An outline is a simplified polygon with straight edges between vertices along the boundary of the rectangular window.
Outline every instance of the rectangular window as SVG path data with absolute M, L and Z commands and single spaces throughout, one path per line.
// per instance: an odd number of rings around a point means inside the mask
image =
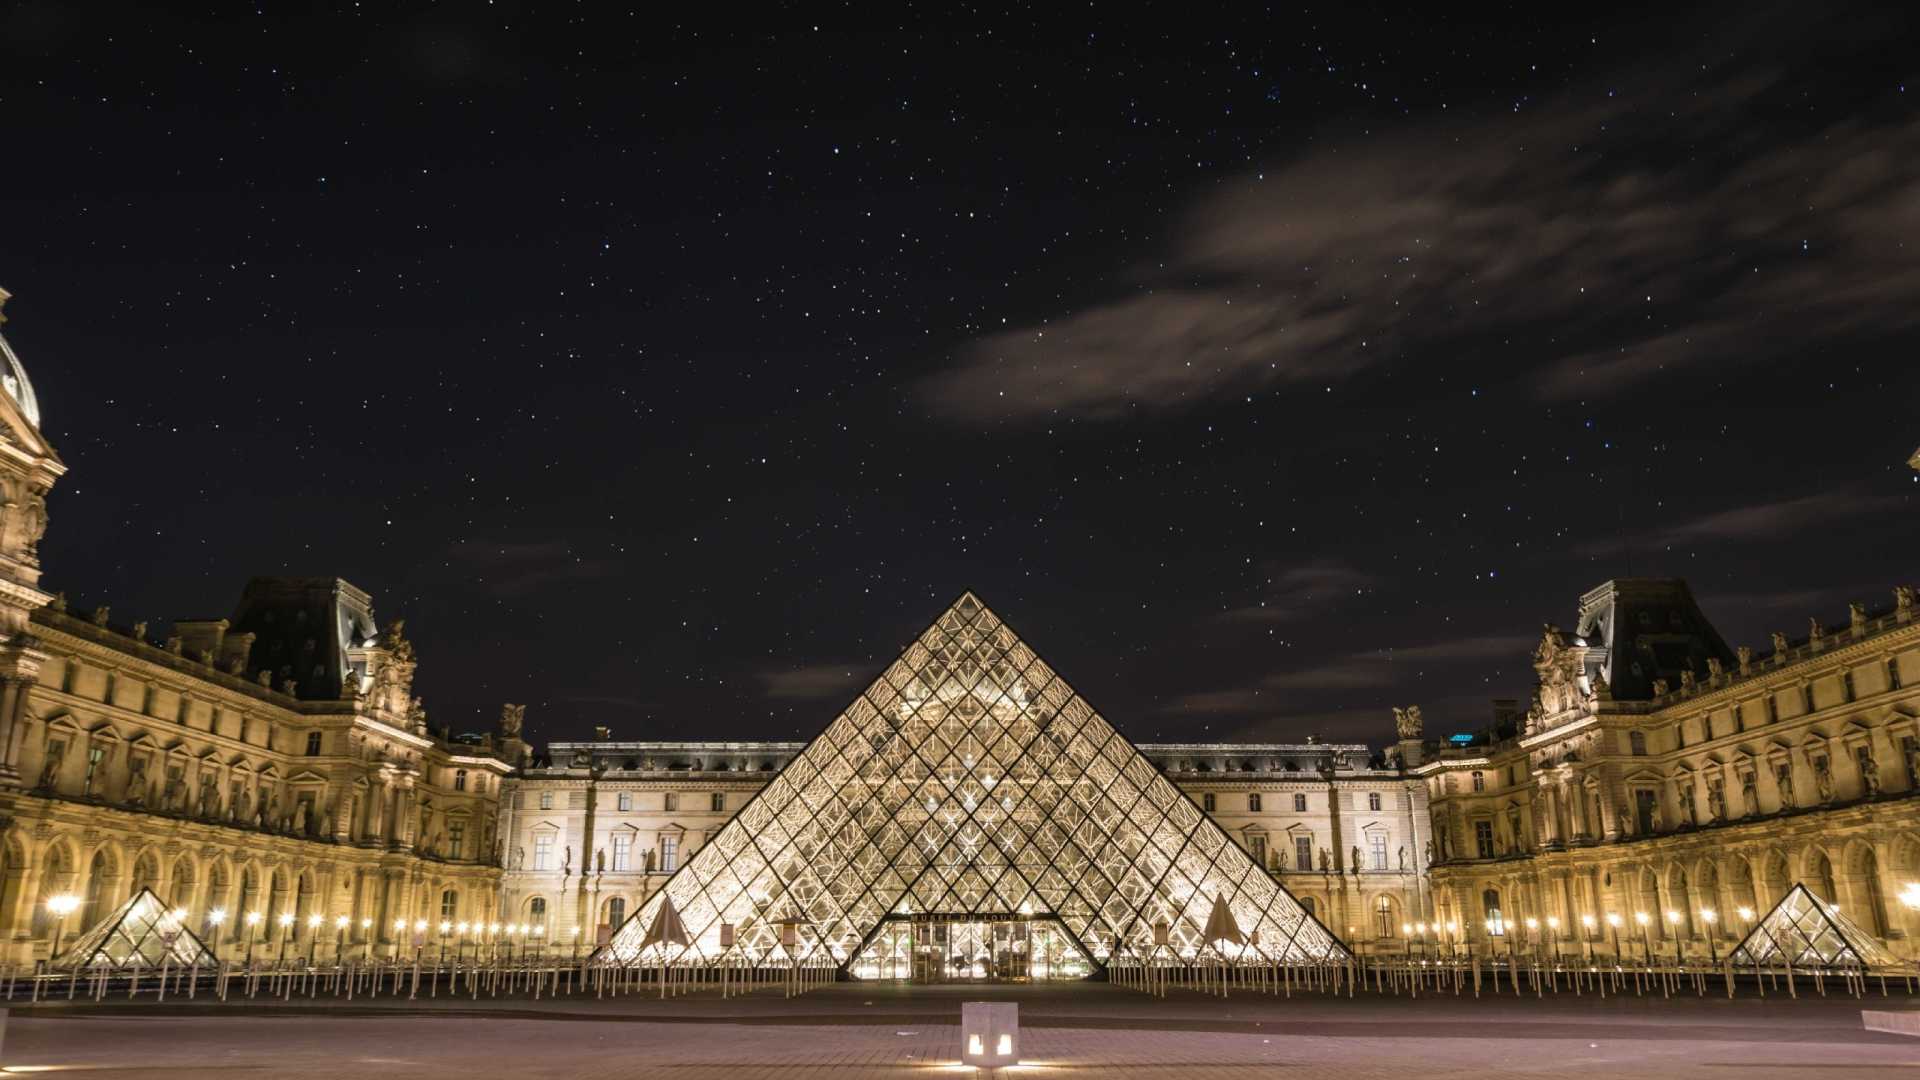
M 1216 811 L 1216 796 L 1212 793 L 1204 793 L 1202 797 L 1202 807 L 1205 812 L 1212 813 Z
M 664 873 L 672 873 L 676 868 L 678 839 L 672 835 L 663 835 L 660 839 L 660 870 Z
M 710 808 L 712 812 L 724 812 L 725 808 L 725 797 L 723 793 L 716 792 L 711 794 L 710 803 Z
M 534 841 L 533 870 L 547 870 L 551 869 L 554 835 L 550 833 L 543 833 L 535 836 Z
M 465 829 L 465 822 L 456 820 L 448 823 L 448 858 L 457 860 L 463 857 L 463 845 Z
M 308 732 L 306 743 L 305 756 L 320 756 L 322 745 L 322 732 Z
M 1256 865 L 1265 868 L 1267 864 L 1266 849 L 1266 839 L 1264 835 L 1255 834 L 1248 837 L 1248 851 Z
M 1657 806 L 1657 796 L 1654 791 L 1646 789 L 1636 789 L 1634 794 L 1637 832 L 1642 835 L 1650 835 L 1653 831 L 1653 821 Z
M 1310 871 L 1313 867 L 1313 847 L 1310 834 L 1295 837 L 1295 861 L 1296 869 L 1303 871 Z
M 615 834 L 612 838 L 612 870 L 616 872 L 625 872 L 630 870 L 632 836 L 622 834 Z
M 1630 754 L 1637 756 L 1645 756 L 1647 752 L 1646 736 L 1643 731 L 1634 730 L 1629 733 L 1629 742 Z
M 1384 834 L 1375 833 L 1369 836 L 1369 844 L 1372 869 L 1382 871 L 1388 869 L 1387 838 Z
M 543 791 L 539 792 L 538 801 L 538 808 L 544 810 L 549 810 L 553 808 L 554 804 L 554 795 L 552 791 Z
M 1856 697 L 1854 679 L 1851 669 L 1842 673 L 1843 702 L 1853 702 Z
M 1485 788 L 1485 777 L 1483 772 L 1479 771 L 1475 771 L 1471 773 L 1471 790 L 1474 792 L 1484 792 Z
M 94 793 L 94 786 L 98 778 L 98 773 L 106 753 L 103 747 L 96 745 L 90 745 L 87 757 L 87 763 L 83 785 L 83 795 L 90 795 Z
M 1770 693 L 1765 697 L 1766 713 L 1766 720 L 1768 724 L 1776 723 L 1779 718 L 1777 697 Z
M 1897 690 L 1902 688 L 1902 684 L 1898 658 L 1890 658 L 1887 662 L 1887 681 L 1889 690 Z
M 463 769 L 459 769 L 454 772 L 453 790 L 457 792 L 462 792 L 467 789 L 468 773 Z
M 1257 813 L 1262 811 L 1262 802 L 1261 795 L 1257 793 L 1253 793 L 1248 795 L 1248 808 L 1249 812 Z
M 1382 809 L 1382 798 L 1379 792 L 1369 792 L 1367 798 L 1369 811 L 1377 812 Z
M 677 811 L 678 803 L 677 794 L 669 792 L 665 794 L 663 804 L 664 810 L 670 812 Z
M 618 811 L 625 812 L 631 812 L 633 805 L 633 800 L 632 793 L 628 792 L 619 792 L 616 798 L 616 807 Z
M 1485 859 L 1494 857 L 1494 842 L 1492 822 L 1483 820 L 1474 822 L 1474 829 L 1477 857 Z
M 1308 803 L 1307 795 L 1303 793 L 1297 793 L 1293 795 L 1293 808 L 1295 813 L 1307 813 Z

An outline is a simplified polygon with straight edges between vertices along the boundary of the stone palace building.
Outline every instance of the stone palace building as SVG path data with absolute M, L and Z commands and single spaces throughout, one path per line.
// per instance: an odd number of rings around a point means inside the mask
M 624 741 L 603 727 L 595 740 L 553 742 L 540 757 L 521 738 L 524 709 L 504 706 L 497 733 L 455 737 L 431 729 L 411 686 L 418 658 L 399 621 L 379 623 L 368 594 L 337 578 L 254 578 L 227 618 L 175 620 L 164 635 L 41 589 L 40 543 L 49 526 L 45 498 L 67 469 L 40 430 L 39 405 L 21 362 L 0 337 L 0 950 L 6 963 L 46 958 L 58 936 L 82 931 L 142 887 L 184 910 L 223 957 L 259 950 L 383 950 L 441 937 L 440 925 L 531 928 L 545 942 L 589 946 L 638 910 L 808 747 L 806 743 Z M 1397 710 L 1392 744 L 1127 744 L 1317 920 L 1361 954 L 1447 946 L 1495 949 L 1609 941 L 1611 915 L 1653 947 L 1704 952 L 1741 934 L 1744 921 L 1800 881 L 1910 957 L 1920 894 L 1920 631 L 1913 589 L 1897 589 L 1888 608 L 1855 607 L 1844 625 L 1811 624 L 1803 637 L 1775 634 L 1768 652 L 1728 648 L 1678 579 L 1612 580 L 1583 596 L 1572 632 L 1548 626 L 1533 657 L 1539 681 L 1532 703 L 1470 738 L 1427 739 L 1419 709 Z

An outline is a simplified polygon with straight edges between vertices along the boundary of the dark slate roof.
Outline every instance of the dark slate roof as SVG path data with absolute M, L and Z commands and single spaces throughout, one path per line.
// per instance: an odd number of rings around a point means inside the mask
M 347 696 L 349 669 L 346 651 L 373 639 L 376 629 L 369 595 L 341 578 L 258 577 L 249 581 L 232 618 L 232 633 L 255 633 L 247 671 L 271 670 L 276 689 L 289 676 L 297 682 L 297 697 L 307 700 L 339 700 Z
M 1672 688 L 1680 686 L 1681 672 L 1690 669 L 1703 683 L 1708 675 L 1708 658 L 1717 658 L 1730 670 L 1738 664 L 1732 652 L 1698 606 L 1685 580 L 1676 578 L 1627 578 L 1612 580 L 1586 593 L 1581 602 L 1578 636 L 1591 645 L 1606 649 L 1605 674 L 1614 698 L 1621 700 L 1647 700 L 1653 698 L 1653 680 L 1665 679 Z

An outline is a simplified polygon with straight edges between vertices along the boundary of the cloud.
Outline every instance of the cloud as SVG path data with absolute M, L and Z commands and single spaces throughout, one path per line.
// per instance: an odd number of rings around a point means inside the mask
M 1664 548 L 1686 544 L 1771 540 L 1786 537 L 1813 527 L 1825 527 L 1844 520 L 1903 509 L 1909 504 L 1903 497 L 1838 491 L 1786 498 L 1714 511 L 1638 537 L 1597 540 L 1578 547 L 1578 554 L 1594 557 L 1610 556 L 1631 548 Z
M 1430 668 L 1461 664 L 1496 664 L 1504 662 L 1525 662 L 1538 639 L 1520 635 L 1486 635 L 1436 641 L 1412 646 L 1346 653 L 1318 665 L 1270 674 L 1253 686 L 1191 693 L 1162 706 L 1160 712 L 1211 715 L 1243 715 L 1268 709 L 1283 710 L 1290 701 L 1289 692 L 1378 689 L 1400 685 L 1406 680 L 1427 673 Z M 1283 713 L 1273 723 L 1283 723 L 1293 718 Z M 1318 719 L 1334 714 L 1311 714 Z
M 555 540 L 540 542 L 506 542 L 464 541 L 453 544 L 446 550 L 446 564 L 467 581 L 501 597 L 522 597 L 540 590 L 569 583 L 601 579 L 618 573 L 621 568 L 614 560 L 580 556 L 568 542 Z
M 756 677 L 763 683 L 766 696 L 770 698 L 792 700 L 815 700 L 849 695 L 863 677 L 849 665 L 819 664 L 792 668 L 767 670 L 757 673 Z
M 1363 592 L 1378 582 L 1375 577 L 1340 561 L 1321 559 L 1301 565 L 1270 569 L 1259 600 L 1254 603 L 1221 612 L 1216 618 L 1226 621 L 1272 623 L 1300 619 L 1322 611 L 1344 598 Z
M 1860 334 L 1891 338 L 1920 324 L 1920 265 L 1903 239 L 1920 230 L 1919 119 L 1789 126 L 1790 88 L 1770 78 L 1731 78 L 1683 65 L 1674 72 L 1621 80 L 1621 86 L 1569 90 L 1524 112 L 1435 122 L 1326 147 L 1221 185 L 1177 219 L 1168 248 L 1122 276 L 1130 288 L 1039 323 L 975 338 L 918 390 L 936 412 L 962 422 L 1122 417 L 1303 383 L 1317 386 L 1400 360 L 1471 367 L 1493 342 L 1505 358 L 1519 345 L 1531 354 L 1527 386 L 1544 400 L 1609 397 L 1675 373 L 1757 367 Z

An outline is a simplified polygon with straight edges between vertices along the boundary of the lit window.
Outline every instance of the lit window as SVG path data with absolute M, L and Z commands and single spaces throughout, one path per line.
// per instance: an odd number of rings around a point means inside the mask
M 535 925 L 544 928 L 547 914 L 547 904 L 544 898 L 536 897 L 529 902 L 528 913 L 530 922 Z
M 1390 896 L 1382 895 L 1376 899 L 1375 909 L 1376 937 L 1383 939 L 1395 937 L 1396 921 L 1393 916 L 1393 902 Z
M 459 907 L 458 902 L 458 892 L 452 889 L 443 890 L 440 906 L 440 917 L 442 921 L 450 922 L 457 919 Z
M 554 836 L 549 833 L 537 834 L 534 840 L 533 870 L 547 870 L 551 868 L 553 842 Z
M 468 775 L 466 770 L 460 769 L 454 772 L 453 789 L 457 792 L 463 792 L 467 790 Z
M 617 834 L 612 837 L 612 870 L 616 872 L 625 872 L 630 870 L 632 836 Z
M 462 858 L 462 853 L 465 827 L 465 822 L 456 820 L 448 823 L 448 857 L 455 860 Z
M 1475 792 L 1483 792 L 1485 789 L 1485 777 L 1483 772 L 1479 771 L 1475 771 L 1471 773 L 1471 790 Z

